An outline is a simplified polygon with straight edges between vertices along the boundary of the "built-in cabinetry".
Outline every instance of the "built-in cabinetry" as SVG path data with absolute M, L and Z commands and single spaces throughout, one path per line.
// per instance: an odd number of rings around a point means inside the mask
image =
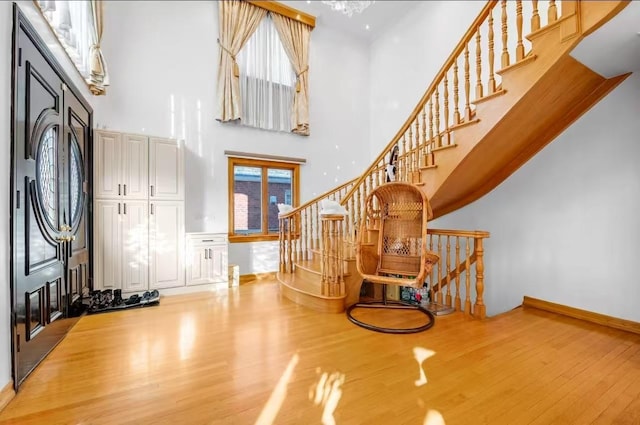
M 228 283 L 227 234 L 197 233 L 187 233 L 187 253 L 186 258 L 187 264 L 186 273 L 187 277 L 186 284 L 191 285 L 218 283 Z
M 183 150 L 179 142 L 174 140 L 108 131 L 96 130 L 94 136 L 95 151 L 94 158 L 94 210 L 94 289 L 121 289 L 125 292 L 138 292 L 150 289 L 185 286 L 184 253 L 184 177 Z

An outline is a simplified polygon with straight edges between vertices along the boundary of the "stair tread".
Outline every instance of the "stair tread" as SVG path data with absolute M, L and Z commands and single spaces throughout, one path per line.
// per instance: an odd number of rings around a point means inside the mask
M 277 275 L 279 281 L 284 285 L 296 291 L 319 298 L 326 299 L 344 299 L 347 295 L 337 296 L 327 296 L 322 294 L 322 289 L 320 279 L 314 281 L 292 274 L 279 272 Z
M 320 257 L 315 257 L 318 259 L 306 260 L 299 260 L 294 262 L 296 267 L 296 268 L 300 268 L 305 270 L 308 272 L 315 274 L 320 278 L 321 274 L 321 268 Z M 352 274 L 346 271 L 345 270 L 344 277 L 349 276 Z

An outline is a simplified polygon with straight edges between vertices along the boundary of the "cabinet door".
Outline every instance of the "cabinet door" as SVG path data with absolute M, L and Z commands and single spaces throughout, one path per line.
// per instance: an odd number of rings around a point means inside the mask
M 162 288 L 184 286 L 185 272 L 183 264 L 184 229 L 184 201 L 155 201 L 151 200 L 150 204 L 149 249 L 150 268 L 149 283 L 150 288 Z
M 183 150 L 178 141 L 170 139 L 149 138 L 149 196 L 151 200 L 184 200 L 183 161 Z
M 122 194 L 122 169 L 121 165 L 122 157 L 122 136 L 120 133 L 99 131 L 95 131 L 94 166 L 94 194 L 95 198 L 103 198 L 118 199 Z
M 146 201 L 124 201 L 122 208 L 122 245 L 121 252 L 123 257 L 122 264 L 123 275 L 122 276 L 122 287 L 123 291 L 138 292 L 144 291 L 148 289 L 148 231 L 149 224 L 148 205 Z
M 191 246 L 189 249 L 189 253 L 186 260 L 190 262 L 187 267 L 187 278 L 186 285 L 192 285 L 210 283 L 209 274 L 209 261 L 207 248 L 202 246 Z
M 123 134 L 122 137 L 122 169 L 123 167 L 122 193 L 125 199 L 137 199 L 142 200 L 147 199 L 148 193 L 148 138 L 143 136 Z
M 211 281 L 216 282 L 224 282 L 228 281 L 227 252 L 227 245 L 213 245 L 209 248 L 210 254 L 210 271 Z
M 94 215 L 95 221 L 94 230 L 95 234 L 94 251 L 94 262 L 95 266 L 94 281 L 94 289 L 98 290 L 107 289 L 117 289 L 122 288 L 122 240 L 121 236 L 122 222 L 122 202 L 115 200 L 97 200 L 94 204 Z

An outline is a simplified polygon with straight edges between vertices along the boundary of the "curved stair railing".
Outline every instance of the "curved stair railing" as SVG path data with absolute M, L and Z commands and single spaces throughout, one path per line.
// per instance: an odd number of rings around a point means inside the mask
M 394 180 L 421 184 L 421 170 L 437 167 L 439 151 L 455 147 L 455 130 L 478 122 L 480 118 L 476 116 L 474 104 L 503 94 L 500 72 L 530 59 L 530 44 L 523 36 L 525 16 L 531 33 L 542 30 L 541 15 L 546 16 L 547 26 L 559 20 L 556 2 L 490 0 L 485 5 L 445 62 L 404 124 L 367 169 L 358 177 L 280 216 L 280 272 L 293 273 L 295 260 L 311 258 L 312 252 L 321 253 L 320 202 L 325 199 L 335 200 L 346 208 L 347 213 L 341 224 L 340 236 L 345 239 L 338 244 L 345 252 L 340 254 L 340 258 L 347 259 L 354 255 L 355 232 L 364 210 L 364 201 L 375 188 L 386 181 L 388 157 L 395 146 L 399 149 Z M 477 267 L 480 284 L 476 306 L 480 317 L 484 317 L 482 264 L 478 262 Z M 576 14 L 576 1 L 561 1 L 566 16 Z M 437 282 L 435 289 L 441 292 L 452 281 L 448 278 Z M 445 275 L 455 277 L 455 273 L 468 273 L 468 268 L 460 271 L 447 271 Z M 466 261 L 476 261 L 476 257 L 468 255 Z M 485 235 L 473 238 L 480 243 Z M 496 62 L 499 62 L 501 71 L 496 71 Z M 539 6 L 545 5 L 546 13 L 542 12 Z

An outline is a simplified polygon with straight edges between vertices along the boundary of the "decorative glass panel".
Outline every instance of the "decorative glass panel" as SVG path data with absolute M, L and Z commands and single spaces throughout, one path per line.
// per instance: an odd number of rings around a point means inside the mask
M 83 177 L 82 172 L 83 172 L 81 155 L 75 138 L 72 134 L 71 147 L 71 155 L 69 175 L 70 175 L 70 192 L 71 214 L 71 223 L 75 224 L 79 216 L 82 212 L 83 202 L 83 189 L 82 185 L 83 181 Z
M 57 145 L 57 127 L 51 127 L 44 132 L 39 144 L 36 160 L 36 174 L 38 196 L 41 210 L 47 222 L 53 229 L 57 229 L 58 196 Z

